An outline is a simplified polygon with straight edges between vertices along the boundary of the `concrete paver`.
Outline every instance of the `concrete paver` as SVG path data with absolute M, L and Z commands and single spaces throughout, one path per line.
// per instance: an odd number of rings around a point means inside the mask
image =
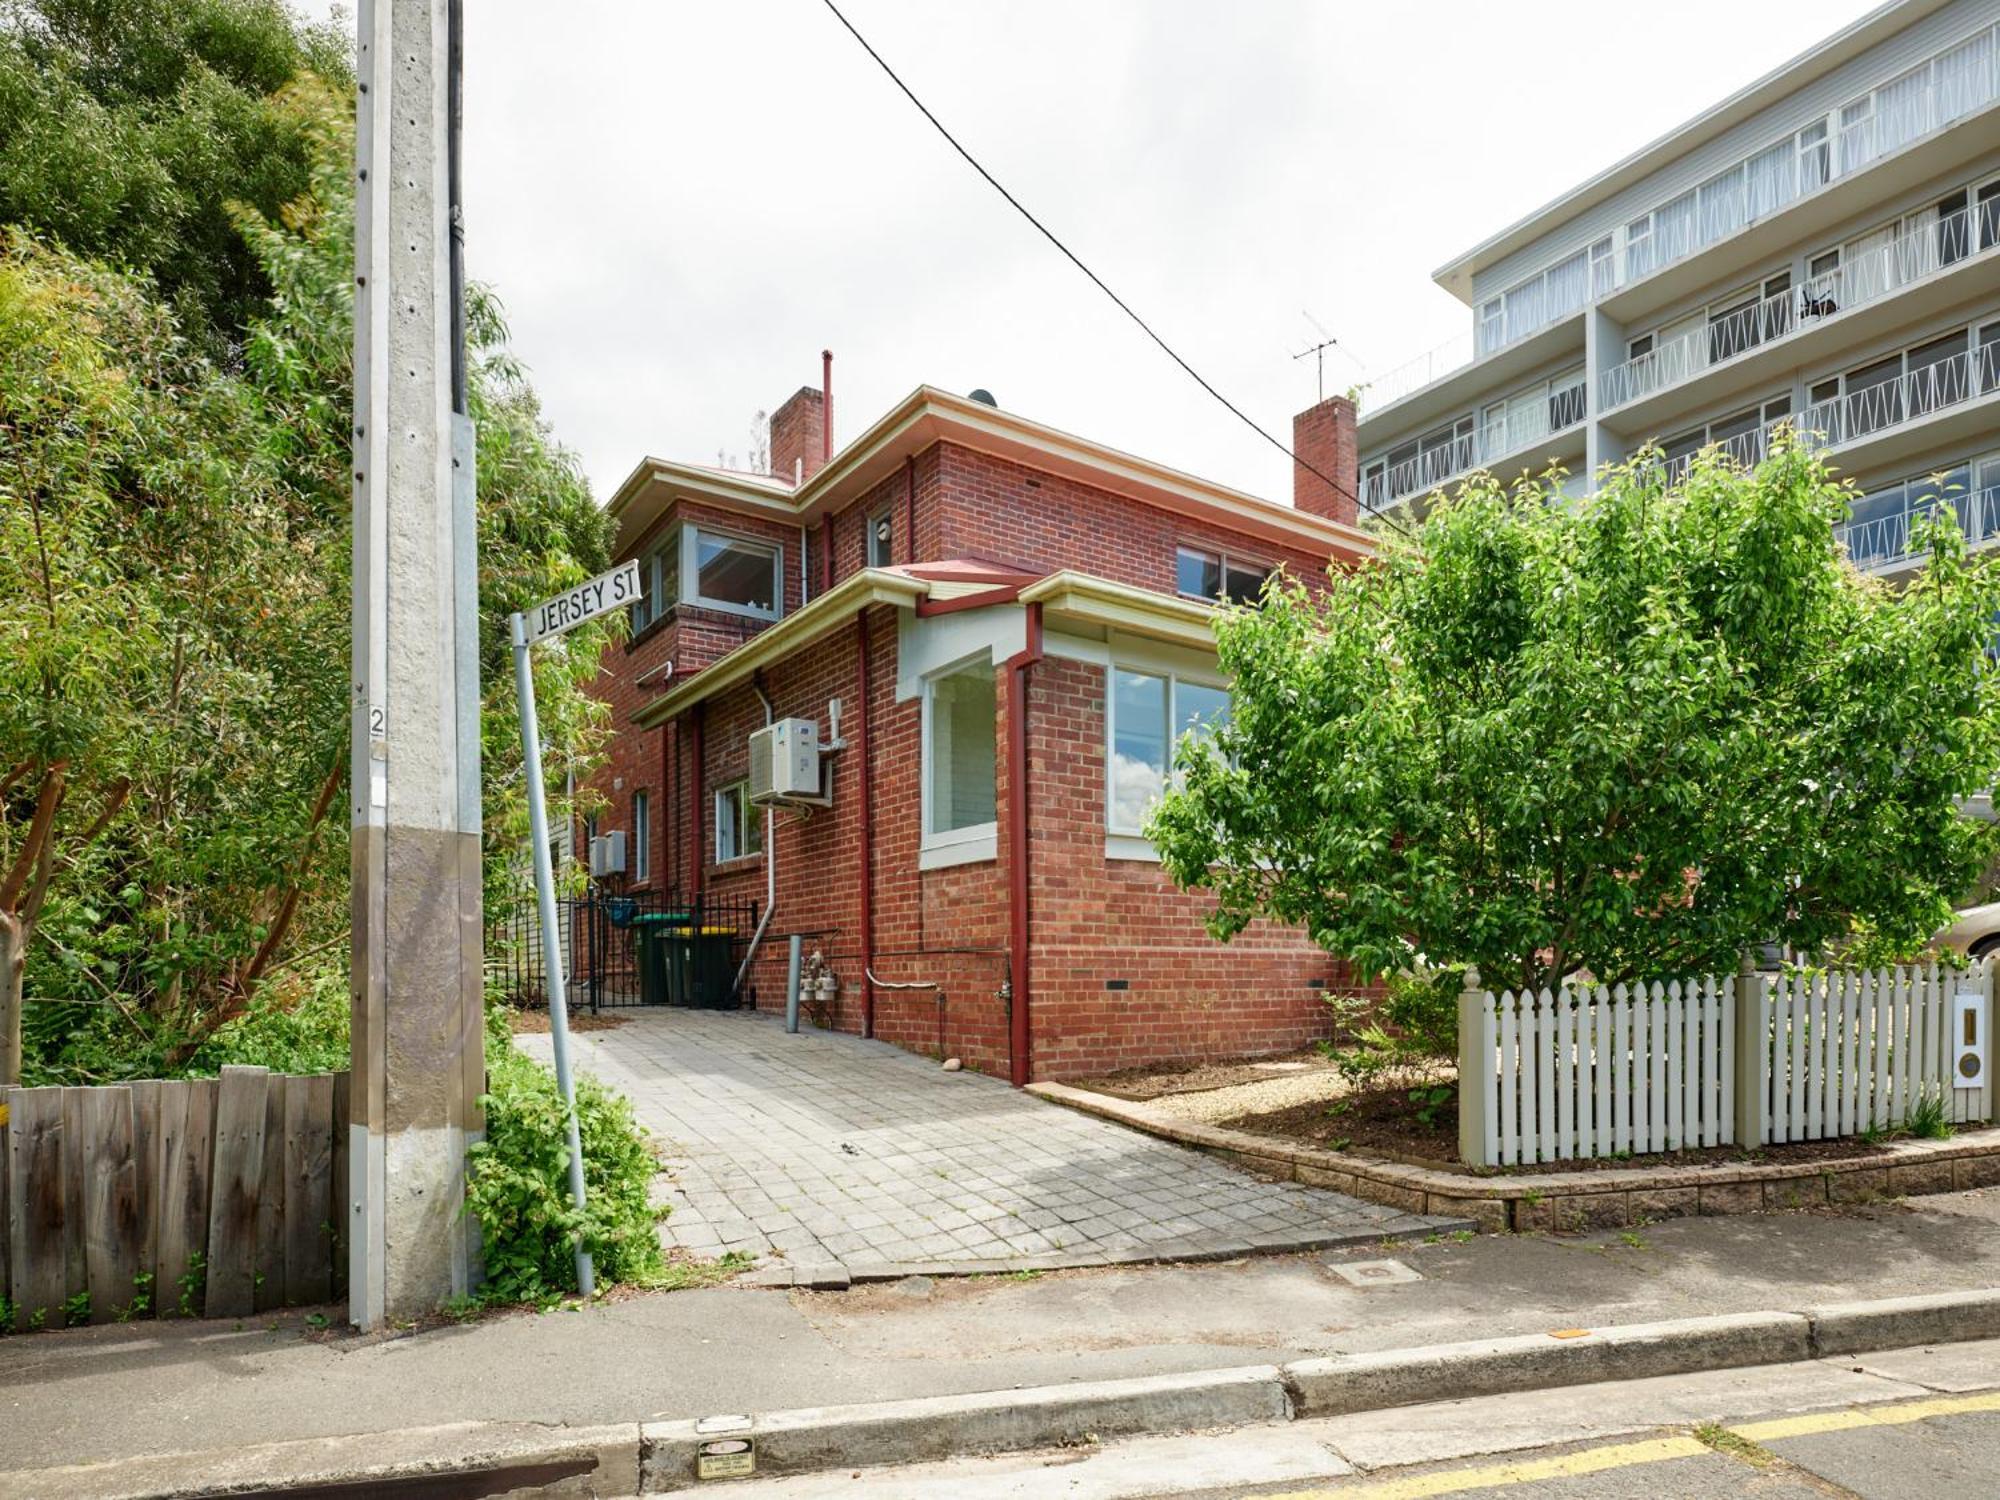
M 665 1242 L 708 1257 L 729 1249 L 800 1266 L 838 1265 L 851 1272 L 976 1262 L 1028 1268 L 1309 1248 L 1456 1227 L 1321 1189 L 1265 1182 L 1197 1153 L 1052 1105 L 971 1072 L 945 1073 L 936 1064 L 882 1043 L 813 1029 L 789 1036 L 773 1018 L 748 1013 L 645 1008 L 618 1028 L 576 1034 L 577 1063 L 631 1099 L 639 1119 L 674 1156 Z M 546 1060 L 548 1036 L 525 1035 L 522 1048 Z

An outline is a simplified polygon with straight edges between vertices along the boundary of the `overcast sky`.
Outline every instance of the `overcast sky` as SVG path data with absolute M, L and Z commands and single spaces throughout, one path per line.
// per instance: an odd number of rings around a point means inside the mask
M 1201 391 L 955 156 L 817 0 L 468 0 L 465 150 L 469 273 L 497 288 L 558 437 L 580 452 L 601 499 L 647 454 L 706 462 L 749 451 L 755 414 L 819 378 L 819 350 L 835 350 L 836 439 L 851 438 L 918 384 L 991 390 L 1005 409 L 1255 493 L 1290 500 L 1289 464 Z M 1470 326 L 1468 309 L 1429 280 L 1434 267 L 1873 8 L 1862 0 L 1682 0 L 1670 7 L 1582 0 L 1370 4 L 1302 0 L 839 0 L 850 19 L 976 156 L 1226 394 L 1287 441 L 1291 415 L 1315 399 L 1308 311 L 1341 342 L 1326 358 L 1330 392 L 1413 357 Z

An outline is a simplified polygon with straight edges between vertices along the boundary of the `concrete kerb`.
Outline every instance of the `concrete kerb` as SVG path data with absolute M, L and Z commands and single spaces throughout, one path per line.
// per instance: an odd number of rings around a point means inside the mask
M 1027 1089 L 1043 1099 L 1223 1158 L 1261 1176 L 1324 1187 L 1411 1213 L 1466 1218 L 1487 1232 L 1602 1229 L 1681 1216 L 1736 1214 L 1964 1190 L 2000 1184 L 2000 1128 L 1966 1131 L 1945 1140 L 1896 1141 L 1871 1154 L 1841 1159 L 1691 1167 L 1645 1167 L 1534 1174 L 1478 1174 L 1361 1153 L 1332 1151 L 1169 1116 L 1139 1103 L 1053 1083 L 1037 1083 Z
M 1538 1334 L 1163 1376 L 746 1415 L 726 1431 L 753 1441 L 757 1473 L 775 1475 L 931 1461 L 940 1458 L 1068 1446 L 1139 1434 L 1202 1431 L 1493 1395 L 2000 1337 L 2000 1289 Z M 480 1423 L 154 1457 L 7 1475 L 8 1491 L 51 1500 L 159 1500 L 303 1485 L 373 1484 L 392 1494 L 395 1480 L 487 1472 L 540 1494 L 591 1496 L 677 1491 L 695 1484 L 697 1447 L 718 1434 L 714 1419 L 572 1429 Z

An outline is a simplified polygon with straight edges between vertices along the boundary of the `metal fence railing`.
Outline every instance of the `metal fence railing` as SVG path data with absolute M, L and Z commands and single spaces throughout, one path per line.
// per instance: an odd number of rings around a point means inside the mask
M 557 900 L 558 925 L 570 1006 L 592 1010 L 649 1004 L 680 1004 L 711 1008 L 729 1008 L 743 1001 L 734 991 L 735 976 L 757 924 L 760 907 L 756 900 L 723 899 L 707 893 L 685 896 L 675 891 L 612 894 L 594 890 L 587 895 Z M 537 1009 L 548 1004 L 546 945 L 536 909 L 530 901 L 488 927 L 486 946 L 487 985 L 510 1004 Z

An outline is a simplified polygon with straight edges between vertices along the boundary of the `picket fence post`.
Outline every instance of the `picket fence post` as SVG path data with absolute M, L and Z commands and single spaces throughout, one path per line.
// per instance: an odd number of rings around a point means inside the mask
M 1735 1143 L 1754 1148 L 1762 1145 L 1769 1135 L 1771 1115 L 1769 1080 L 1771 1070 L 1770 1005 L 1764 978 L 1756 972 L 1748 950 L 1741 953 L 1735 982 L 1736 990 L 1733 1087 Z
M 1459 1156 L 1466 1165 L 1493 1165 L 1497 1154 L 1497 1090 L 1493 1004 L 1476 966 L 1467 968 L 1458 1002 L 1459 1100 Z

